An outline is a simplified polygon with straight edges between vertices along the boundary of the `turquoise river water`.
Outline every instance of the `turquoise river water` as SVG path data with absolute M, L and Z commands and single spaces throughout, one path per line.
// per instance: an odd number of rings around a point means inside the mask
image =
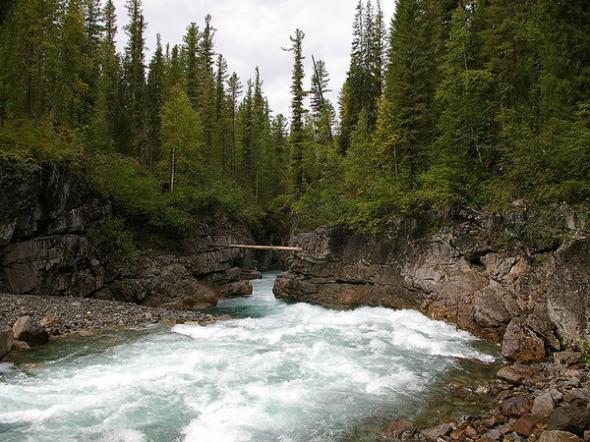
M 381 441 L 388 421 L 401 417 L 415 417 L 440 408 L 437 403 L 447 400 L 449 385 L 474 371 L 483 372 L 494 362 L 493 351 L 467 333 L 445 323 L 433 321 L 414 311 L 395 311 L 383 308 L 362 308 L 352 311 L 335 311 L 305 304 L 287 304 L 273 298 L 272 287 L 276 274 L 268 273 L 261 281 L 255 281 L 253 297 L 222 302 L 214 313 L 230 313 L 234 319 L 205 326 L 190 325 L 101 334 L 90 338 L 61 340 L 31 352 L 16 356 L 14 363 L 0 365 L 0 441 L 185 441 L 206 442 L 245 441 L 322 442 L 360 440 Z

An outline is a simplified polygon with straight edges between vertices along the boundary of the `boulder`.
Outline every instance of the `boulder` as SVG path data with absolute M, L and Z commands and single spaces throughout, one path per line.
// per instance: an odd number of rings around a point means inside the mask
M 584 401 L 577 400 L 577 401 L 562 407 L 556 409 L 551 415 L 548 422 L 548 430 L 553 430 L 566 431 L 582 437 L 590 422 L 590 416 Z
M 18 319 L 14 325 L 12 331 L 13 331 L 14 339 L 18 341 L 22 341 L 32 346 L 41 345 L 48 342 L 49 338 L 47 331 L 33 322 L 32 318 L 28 316 L 25 316 Z
M 240 279 L 248 281 L 262 279 L 263 277 L 262 273 L 260 271 L 256 270 L 242 270 L 240 275 Z
M 416 428 L 414 424 L 406 420 L 401 419 L 393 422 L 389 425 L 387 432 L 387 441 L 401 441 L 405 440 L 418 441 L 427 441 L 430 439 L 424 435 Z
M 0 360 L 10 352 L 13 347 L 13 333 L 11 329 L 7 329 L 5 330 L 0 330 Z
M 30 345 L 23 341 L 14 341 L 14 343 L 13 348 L 19 351 L 27 351 L 31 349 Z
M 500 408 L 502 414 L 509 417 L 519 417 L 530 412 L 531 410 L 531 401 L 527 398 L 523 396 L 516 396 L 518 397 L 513 397 L 503 402 Z
M 555 403 L 551 392 L 546 392 L 534 399 L 532 410 L 532 414 L 539 417 L 546 418 L 550 416 L 553 412 L 555 408 Z
M 531 379 L 534 374 L 532 369 L 530 367 L 523 365 L 513 365 L 511 366 L 502 368 L 497 372 L 496 377 L 507 382 L 518 385 L 526 382 L 526 381 Z
M 424 435 L 432 439 L 436 440 L 439 438 L 448 436 L 452 432 L 453 428 L 448 424 L 441 424 L 441 425 L 421 431 Z
M 531 362 L 543 359 L 546 355 L 545 343 L 534 331 L 524 324 L 523 320 L 517 319 L 513 319 L 508 326 L 504 335 L 502 343 L 502 355 L 508 359 L 523 362 Z
M 527 437 L 531 435 L 537 427 L 542 421 L 540 417 L 529 414 L 525 414 L 516 421 L 513 426 L 515 431 L 519 434 Z
M 224 297 L 246 297 L 250 296 L 253 292 L 253 287 L 249 280 L 237 281 L 239 282 L 230 283 L 225 285 L 220 288 L 221 295 Z
M 555 363 L 567 366 L 570 366 L 579 363 L 582 357 L 582 353 L 578 352 L 565 351 L 565 352 L 554 353 L 553 357 Z
M 582 440 L 581 438 L 571 433 L 563 431 L 544 431 L 541 435 L 538 442 L 581 442 Z

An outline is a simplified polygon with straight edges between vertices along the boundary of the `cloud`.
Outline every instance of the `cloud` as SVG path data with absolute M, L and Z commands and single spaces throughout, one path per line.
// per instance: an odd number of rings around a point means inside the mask
M 281 50 L 290 45 L 289 38 L 298 27 L 305 32 L 304 49 L 306 57 L 306 87 L 309 86 L 311 75 L 311 55 L 324 60 L 331 77 L 331 98 L 336 104 L 339 91 L 345 79 L 349 61 L 349 55 L 352 36 L 352 24 L 356 0 L 143 0 L 144 16 L 148 24 L 146 39 L 148 48 L 153 49 L 157 33 L 161 34 L 163 42 L 173 45 L 181 42 L 187 25 L 193 21 L 202 27 L 206 13 L 213 15 L 213 25 L 217 30 L 215 41 L 216 51 L 221 52 L 228 61 L 230 71 L 236 71 L 244 83 L 253 76 L 255 67 L 259 65 L 264 84 L 264 89 L 274 113 L 289 115 L 292 54 Z M 126 21 L 125 0 L 115 0 L 121 30 Z M 387 22 L 393 13 L 394 0 L 382 0 Z M 118 44 L 122 50 L 126 38 L 120 31 Z

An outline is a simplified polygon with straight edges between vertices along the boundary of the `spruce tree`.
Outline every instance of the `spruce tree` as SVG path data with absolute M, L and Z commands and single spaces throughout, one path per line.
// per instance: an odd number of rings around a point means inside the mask
M 84 81 L 85 70 L 88 66 L 84 54 L 84 49 L 88 44 L 86 39 L 83 4 L 81 0 L 69 0 L 62 20 L 61 29 L 58 76 L 56 80 L 57 87 L 53 88 L 50 103 L 50 119 L 55 122 L 63 122 L 74 128 L 80 122 L 87 99 L 88 85 Z
M 430 45 L 432 36 L 429 22 L 426 19 L 426 6 L 423 0 L 398 0 L 390 32 L 389 53 L 389 62 L 385 80 L 384 100 L 381 106 L 378 139 L 394 175 L 398 179 L 403 177 L 407 184 L 414 185 L 417 175 L 428 167 L 427 161 L 434 136 L 435 116 L 433 109 L 437 66 L 431 56 Z
M 231 139 L 229 153 L 229 162 L 231 174 L 235 177 L 237 174 L 237 124 L 237 115 L 240 97 L 243 91 L 243 87 L 238 76 L 234 71 L 227 82 L 231 125 Z
M 292 45 L 289 51 L 293 52 L 294 62 L 292 76 L 291 94 L 292 92 L 291 111 L 292 111 L 290 140 L 291 148 L 290 162 L 291 190 L 293 196 L 297 199 L 302 195 L 304 182 L 303 158 L 304 140 L 304 116 L 305 112 L 304 103 L 304 99 L 306 94 L 303 87 L 303 82 L 305 74 L 303 64 L 304 58 L 302 44 L 305 35 L 303 31 L 297 29 L 294 36 L 290 37 Z
M 145 150 L 145 131 L 144 124 L 145 116 L 144 112 L 145 98 L 145 41 L 144 34 L 146 25 L 144 19 L 141 0 L 127 0 L 127 7 L 129 18 L 129 23 L 125 28 L 128 35 L 128 42 L 125 51 L 125 74 L 126 78 L 128 107 L 130 114 L 131 125 L 134 137 L 134 145 L 130 146 L 132 151 L 139 154 L 143 162 L 147 161 L 147 154 Z
M 228 169 L 229 145 L 229 141 L 228 132 L 231 130 L 228 113 L 228 101 L 226 93 L 225 86 L 227 79 L 227 63 L 220 53 L 217 59 L 215 76 L 216 80 L 215 87 L 214 124 L 213 143 L 220 171 L 225 174 Z
M 331 143 L 333 139 L 333 134 L 332 129 L 334 117 L 334 110 L 332 105 L 326 96 L 330 92 L 329 85 L 329 76 L 324 61 L 315 59 L 312 55 L 313 70 L 311 90 L 311 108 L 313 119 L 313 124 L 316 141 L 321 144 L 326 145 Z
M 166 78 L 164 54 L 159 33 L 157 36 L 156 48 L 150 62 L 146 92 L 146 112 L 147 154 L 146 163 L 148 167 L 152 166 L 159 156 L 161 145 L 161 136 L 160 132 L 161 120 L 161 112 L 164 101 L 164 97 L 166 84 Z
M 184 38 L 183 54 L 184 68 L 184 76 L 186 79 L 186 83 L 187 93 L 194 109 L 199 109 L 201 97 L 200 96 L 200 81 L 198 67 L 198 57 L 199 39 L 200 37 L 197 25 L 193 21 L 187 28 Z M 174 61 L 179 54 L 175 54 L 173 49 L 173 57 Z
M 200 98 L 199 109 L 203 126 L 204 139 L 210 155 L 216 155 L 212 145 L 212 139 L 214 130 L 215 112 L 215 83 L 213 70 L 214 60 L 214 55 L 213 40 L 215 31 L 212 25 L 212 17 L 208 14 L 205 18 L 205 25 L 200 42 L 198 56 L 198 71 L 200 86 Z

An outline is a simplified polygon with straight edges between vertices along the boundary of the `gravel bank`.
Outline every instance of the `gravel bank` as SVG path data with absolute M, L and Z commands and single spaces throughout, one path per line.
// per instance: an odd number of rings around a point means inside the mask
M 0 329 L 13 326 L 19 317 L 26 316 L 31 316 L 35 322 L 44 327 L 52 337 L 58 337 L 76 333 L 81 333 L 107 329 L 132 327 L 160 323 L 166 325 L 174 325 L 179 323 L 194 322 L 204 325 L 214 322 L 215 318 L 211 315 L 193 311 L 183 311 L 146 307 L 128 303 L 90 299 L 67 297 L 31 296 L 0 294 Z

